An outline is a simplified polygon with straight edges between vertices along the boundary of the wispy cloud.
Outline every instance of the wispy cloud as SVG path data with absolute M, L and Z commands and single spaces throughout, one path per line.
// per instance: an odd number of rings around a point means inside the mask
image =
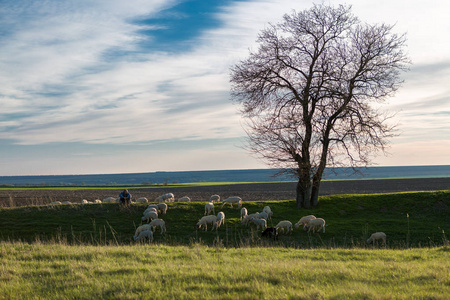
M 129 2 L 119 0 L 99 1 L 42 1 L 4 0 L 0 5 L 0 139 L 16 145 L 52 145 L 56 143 L 81 144 L 91 144 L 105 152 L 104 146 L 127 144 L 134 147 L 164 145 L 167 157 L 173 156 L 174 147 L 166 146 L 174 140 L 179 145 L 187 141 L 201 148 L 189 149 L 190 160 L 196 161 L 195 155 L 212 156 L 214 140 L 237 141 L 244 135 L 236 107 L 231 103 L 229 95 L 229 67 L 247 56 L 249 48 L 254 48 L 257 35 L 269 22 L 279 22 L 283 14 L 308 8 L 313 4 L 309 1 L 285 0 L 214 1 L 144 0 Z M 417 17 L 426 18 L 414 5 L 430 14 L 439 10 L 416 2 L 406 8 L 409 15 L 394 13 L 383 5 L 351 0 L 355 14 L 370 22 L 398 23 L 398 30 L 408 29 L 414 65 L 406 76 L 406 84 L 390 103 L 392 110 L 399 111 L 398 120 L 406 137 L 423 139 L 431 129 L 435 138 L 448 133 L 448 81 L 450 77 L 450 58 L 448 54 L 448 38 L 433 31 L 425 31 L 431 19 L 423 19 L 420 25 L 416 21 Z M 98 155 L 93 149 L 75 147 L 79 153 Z M 401 6 L 401 1 L 388 1 L 392 7 Z M 432 29 L 438 23 L 445 27 L 443 21 L 433 19 Z M 220 148 L 217 153 L 225 154 L 230 148 Z M 430 39 L 436 39 L 436 44 L 430 45 Z M 435 53 L 439 59 L 430 59 Z M 106 168 L 106 162 L 97 168 Z M 86 158 L 90 155 L 74 155 Z
M 64 5 L 60 4 L 55 8 L 52 3 L 42 3 L 45 7 L 13 33 L 2 37 L 11 41 L 3 50 L 11 55 L 18 52 L 19 56 L 9 57 L 2 62 L 2 77 L 8 81 L 4 84 L 13 91 L 2 90 L 4 102 L 22 103 L 2 114 L 33 111 L 33 115 L 17 120 L 18 124 L 14 129 L 0 133 L 0 138 L 14 139 L 23 144 L 34 144 L 59 141 L 78 141 L 100 143 L 142 142 L 155 139 L 192 137 L 205 138 L 228 137 L 237 137 L 242 135 L 238 117 L 228 98 L 228 71 L 230 64 L 239 58 L 235 50 L 242 51 L 255 39 L 256 33 L 276 10 L 280 12 L 277 17 L 282 16 L 283 10 L 279 3 L 261 2 L 235 3 L 229 7 L 220 8 L 215 15 L 219 28 L 207 28 L 196 37 L 197 47 L 184 52 L 156 51 L 142 52 L 140 40 L 152 38 L 141 34 L 142 27 L 132 20 L 144 16 L 158 20 L 158 12 L 176 3 L 158 3 L 141 1 L 143 9 L 123 9 L 122 1 L 100 3 L 96 7 Z M 15 14 L 21 18 L 35 11 L 35 6 L 18 9 Z M 238 35 L 246 39 L 235 39 Z

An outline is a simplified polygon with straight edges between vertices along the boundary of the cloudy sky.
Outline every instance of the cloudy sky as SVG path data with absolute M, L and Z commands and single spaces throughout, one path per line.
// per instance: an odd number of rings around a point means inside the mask
M 310 8 L 314 2 L 301 0 L 292 1 L 286 0 L 137 0 L 133 1 L 111 0 L 1 0 L 0 9 L 0 175 L 73 174 L 264 168 L 264 164 L 242 149 L 245 134 L 237 108 L 229 99 L 229 69 L 254 47 L 257 34 L 270 22 L 280 22 L 283 14 Z M 390 110 L 397 112 L 400 135 L 392 140 L 390 155 L 378 157 L 373 161 L 381 166 L 450 164 L 450 27 L 448 17 L 450 2 L 443 0 L 375 1 L 355 0 L 344 2 L 351 5 L 353 13 L 365 22 L 396 24 L 395 32 L 407 32 L 409 54 L 413 63 L 402 88 L 387 104 Z M 343 2 L 325 1 L 333 6 Z

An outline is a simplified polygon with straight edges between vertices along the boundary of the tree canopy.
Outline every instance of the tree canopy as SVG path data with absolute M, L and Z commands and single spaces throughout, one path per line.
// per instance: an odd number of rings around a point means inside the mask
M 232 99 L 241 105 L 241 112 L 246 121 L 249 149 L 268 163 L 272 167 L 280 168 L 297 176 L 297 208 L 317 206 L 320 184 L 325 168 L 331 166 L 345 166 L 358 167 L 370 165 L 373 152 L 384 151 L 389 139 L 393 134 L 394 126 L 388 123 L 390 115 L 379 109 L 378 104 L 394 94 L 401 84 L 400 73 L 408 68 L 409 60 L 404 51 L 406 40 L 405 36 L 393 33 L 393 26 L 384 24 L 365 24 L 353 15 L 350 6 L 315 5 L 310 9 L 285 15 L 281 23 L 271 24 L 259 34 L 257 51 L 251 51 L 248 57 L 231 68 Z

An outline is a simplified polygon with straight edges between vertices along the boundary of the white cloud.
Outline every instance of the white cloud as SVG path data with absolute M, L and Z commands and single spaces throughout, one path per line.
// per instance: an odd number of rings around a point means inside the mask
M 28 22 L 40 25 L 36 28 L 20 31 L 16 36 L 17 43 L 12 43 L 5 51 L 10 53 L 19 52 L 19 57 L 14 57 L 14 63 L 4 63 L 6 69 L 19 65 L 16 75 L 6 85 L 16 86 L 16 91 L 31 90 L 22 106 L 23 111 L 25 105 L 40 113 L 22 119 L 16 130 L 0 133 L 0 138 L 18 140 L 22 145 L 60 141 L 79 141 L 101 143 L 139 142 L 156 139 L 237 137 L 243 134 L 235 108 L 228 99 L 228 77 L 230 64 L 237 60 L 236 49 L 245 54 L 248 44 L 253 42 L 263 23 L 273 18 L 276 9 L 281 17 L 284 7 L 277 3 L 260 3 L 254 1 L 247 3 L 236 3 L 218 16 L 224 24 L 222 28 L 207 31 L 200 37 L 198 46 L 192 51 L 180 54 L 160 53 L 140 54 L 137 61 L 115 57 L 116 61 L 105 61 L 100 55 L 113 47 L 131 47 L 140 37 L 136 32 L 139 28 L 125 21 L 144 13 L 140 10 L 123 12 L 113 5 L 121 6 L 120 2 L 108 3 L 110 13 L 93 14 L 84 9 L 64 12 L 40 24 L 43 18 L 39 17 Z M 16 102 L 15 93 L 6 96 L 6 102 Z M 101 11 L 101 7 L 94 7 L 93 11 Z M 246 36 L 244 40 L 235 37 Z M 99 111 L 98 107 L 108 107 Z M 150 13 L 152 9 L 147 9 L 146 14 Z M 38 46 L 34 50 L 32 44 Z
M 148 143 L 164 140 L 196 140 L 226 138 L 238 138 L 244 135 L 237 110 L 229 99 L 229 67 L 247 56 L 249 48 L 254 48 L 258 32 L 270 22 L 280 22 L 282 15 L 294 9 L 298 11 L 311 7 L 312 1 L 281 0 L 277 1 L 236 1 L 221 9 L 215 16 L 221 23 L 221 27 L 205 29 L 193 42 L 196 46 L 183 52 L 144 52 L 138 48 L 139 42 L 146 38 L 151 45 L 151 37 L 140 35 L 139 30 L 145 28 L 133 21 L 143 18 L 157 17 L 163 9 L 173 6 L 177 1 L 151 0 L 128 2 L 118 1 L 11 1 L 0 8 L 0 26 L 7 29 L 0 36 L 0 117 L 0 139 L 6 139 L 22 145 L 33 145 L 58 142 L 73 142 L 99 144 Z M 385 1 L 380 2 L 352 1 L 354 14 L 368 22 L 397 23 L 396 30 L 408 32 L 409 49 L 414 65 L 407 75 L 405 85 L 389 103 L 393 111 L 400 111 L 397 117 L 405 139 L 428 140 L 432 137 L 442 141 L 449 130 L 447 84 L 450 78 L 450 39 L 443 34 L 450 29 L 445 14 L 449 5 L 443 1 L 426 2 L 414 1 L 403 7 L 404 1 Z M 195 162 L 198 156 L 207 157 L 215 155 L 191 151 L 184 158 Z M 153 25 L 144 29 L 164 30 L 165 26 Z M 404 143 L 402 139 L 394 139 L 395 143 Z M 122 57 L 115 53 L 128 53 Z M 330 1 L 337 6 L 339 1 Z M 193 166 L 185 165 L 185 170 Z

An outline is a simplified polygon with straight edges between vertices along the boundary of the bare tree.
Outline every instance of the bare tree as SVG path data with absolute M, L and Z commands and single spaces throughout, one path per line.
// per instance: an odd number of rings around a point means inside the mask
M 343 6 L 335 7 L 324 5 L 315 5 L 311 9 L 284 15 L 284 22 L 270 26 L 262 31 L 257 40 L 259 47 L 256 52 L 250 51 L 249 57 L 231 68 L 232 98 L 243 107 L 241 112 L 247 123 L 248 147 L 251 151 L 266 160 L 269 165 L 293 174 L 298 178 L 297 191 L 297 207 L 309 208 L 318 204 L 319 189 L 325 168 L 339 166 L 361 167 L 370 165 L 371 154 L 378 151 L 384 152 L 389 138 L 393 135 L 394 127 L 388 124 L 389 115 L 376 107 L 393 94 L 401 84 L 400 73 L 408 68 L 409 60 L 403 50 L 405 46 L 405 36 L 392 33 L 393 25 L 371 25 L 360 22 L 351 12 L 351 7 Z

